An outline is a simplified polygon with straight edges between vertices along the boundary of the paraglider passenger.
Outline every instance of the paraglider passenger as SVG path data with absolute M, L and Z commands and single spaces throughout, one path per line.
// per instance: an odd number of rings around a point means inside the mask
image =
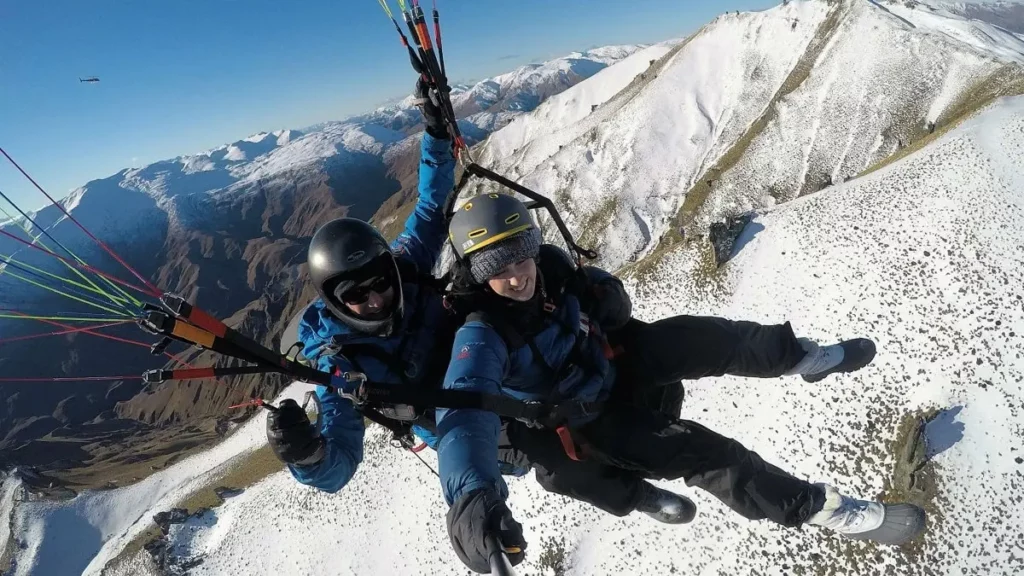
M 795 336 L 790 324 L 766 325 L 708 317 L 676 316 L 648 324 L 631 319 L 629 297 L 599 268 L 574 269 L 564 251 L 542 244 L 540 232 L 527 208 L 511 195 L 489 194 L 470 199 L 452 218 L 449 234 L 457 257 L 454 292 L 459 301 L 478 310 L 458 331 L 444 388 L 507 395 L 523 400 L 556 401 L 563 408 L 552 421 L 536 423 L 565 439 L 563 453 L 538 452 L 524 442 L 519 447 L 541 465 L 558 465 L 547 460 L 580 458 L 656 479 L 681 479 L 712 494 L 742 516 L 752 520 L 767 519 L 787 527 L 820 525 L 852 538 L 896 545 L 913 538 L 924 528 L 924 510 L 909 504 L 887 504 L 848 497 L 830 485 L 808 483 L 772 465 L 738 442 L 691 421 L 680 420 L 645 407 L 635 399 L 651 388 L 678 380 L 727 375 L 768 378 L 800 374 L 806 382 L 817 382 L 832 374 L 856 371 L 872 361 L 876 349 L 869 339 L 855 339 L 828 346 Z M 437 410 L 439 467 L 444 495 L 450 507 L 446 522 L 456 554 L 476 572 L 487 572 L 486 531 L 497 532 L 507 552 L 526 548 L 523 531 L 505 502 L 508 490 L 495 465 L 499 424 L 497 416 L 479 409 Z M 522 553 L 510 553 L 513 562 L 522 561 Z

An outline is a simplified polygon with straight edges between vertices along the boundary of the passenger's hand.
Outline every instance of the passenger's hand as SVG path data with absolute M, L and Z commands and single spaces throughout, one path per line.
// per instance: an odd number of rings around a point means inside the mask
M 490 573 L 490 567 L 486 538 L 489 533 L 496 535 L 510 562 L 514 566 L 522 562 L 525 558 L 526 543 L 521 525 L 514 519 L 511 512 L 497 494 L 491 490 L 481 489 L 462 496 L 451 507 L 447 516 L 448 531 L 452 545 L 456 553 L 465 565 L 477 573 Z

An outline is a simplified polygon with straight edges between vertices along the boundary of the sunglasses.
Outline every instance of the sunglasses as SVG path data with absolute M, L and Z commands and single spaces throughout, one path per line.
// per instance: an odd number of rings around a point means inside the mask
M 360 305 L 366 303 L 371 292 L 381 294 L 387 291 L 391 286 L 391 280 L 387 277 L 383 276 L 371 279 L 361 284 L 347 290 L 340 294 L 340 299 L 347 304 L 356 305 Z

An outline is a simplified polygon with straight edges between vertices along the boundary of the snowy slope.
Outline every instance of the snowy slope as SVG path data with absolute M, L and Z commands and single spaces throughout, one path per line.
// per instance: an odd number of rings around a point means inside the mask
M 636 52 L 615 65 L 600 72 L 577 86 L 550 98 L 531 114 L 521 116 L 489 139 L 478 155 L 477 160 L 485 165 L 514 153 L 518 148 L 532 142 L 546 147 L 548 154 L 553 154 L 573 132 L 567 130 L 591 114 L 594 107 L 603 104 L 624 89 L 640 74 L 649 68 L 653 60 L 661 59 L 679 40 L 658 44 Z
M 678 210 L 682 196 L 705 166 L 711 164 L 759 117 L 808 46 L 829 8 L 824 2 L 793 2 L 763 12 L 722 15 L 691 38 L 635 88 L 624 92 L 557 136 L 554 147 L 541 141 L 520 148 L 515 124 L 495 134 L 485 145 L 480 157 L 492 159 L 496 170 L 517 174 L 525 185 L 556 196 L 571 228 L 609 228 L 600 245 L 605 262 L 614 267 L 636 256 L 663 232 L 667 218 Z M 561 95 L 565 100 L 598 81 L 594 78 Z M 518 151 L 501 159 L 499 154 L 518 147 Z M 488 153 L 492 141 L 498 153 Z M 604 212 L 599 221 L 591 221 Z
M 1024 4 L 1018 0 L 980 0 L 972 2 L 940 2 L 936 0 L 930 0 L 929 5 L 946 10 L 959 15 L 993 24 L 1001 28 L 1020 35 L 1024 30 Z
M 16 508 L 15 532 L 30 544 L 18 557 L 18 568 L 14 575 L 43 574 L 63 575 L 82 573 L 89 566 L 96 566 L 97 571 L 134 537 L 150 525 L 154 513 L 171 508 L 197 488 L 202 486 L 236 458 L 255 450 L 265 441 L 265 423 L 257 418 L 240 427 L 227 440 L 208 451 L 187 459 L 136 484 L 119 490 L 86 493 L 66 503 L 35 502 Z M 282 395 L 301 401 L 306 386 L 296 384 Z
M 883 444 L 894 431 L 893 416 L 928 406 L 951 410 L 929 433 L 939 471 L 941 517 L 933 517 L 921 564 L 943 574 L 1017 574 L 1024 570 L 1021 555 L 1012 551 L 1024 530 L 1024 517 L 1011 512 L 1021 505 L 1021 433 L 1024 368 L 1024 226 L 1024 98 L 1006 99 L 916 155 L 868 177 L 777 208 L 758 217 L 740 240 L 745 245 L 729 264 L 718 290 L 695 286 L 691 273 L 700 263 L 669 258 L 642 291 L 641 308 L 655 317 L 670 312 L 713 313 L 762 321 L 791 320 L 799 333 L 823 339 L 866 334 L 878 341 L 880 354 L 871 367 L 851 377 L 810 386 L 797 383 L 782 389 L 774 382 L 712 381 L 691 386 L 689 413 L 700 407 L 711 410 L 700 419 L 764 446 L 763 452 L 815 479 L 838 478 L 840 485 L 869 495 L 879 491 L 892 460 Z M 857 573 L 921 573 L 922 566 L 866 569 Z M 889 565 L 901 562 L 899 552 L 881 556 Z M 724 397 L 737 404 L 737 410 L 721 411 Z M 830 554 L 819 545 L 810 550 Z
M 0 473 L 0 557 L 4 557 L 8 546 L 17 546 L 11 539 L 14 535 L 11 530 L 12 522 L 12 518 L 16 504 L 16 500 L 22 492 L 20 480 L 8 475 Z M 1 564 L 0 568 L 5 568 Z
M 568 110 L 563 124 L 554 105 L 583 98 L 605 79 L 599 74 L 489 137 L 477 154 L 485 163 L 554 198 L 567 222 L 602 253 L 602 263 L 614 269 L 649 253 L 677 221 L 688 192 L 702 186 L 710 189 L 706 199 L 688 208 L 700 207 L 685 219 L 689 234 L 700 234 L 722 216 L 770 206 L 851 178 L 923 134 L 975 88 L 999 73 L 1018 78 L 1024 77 L 1015 57 L 1024 51 L 1024 42 L 987 24 L 946 13 L 934 14 L 861 0 L 834 2 L 796 1 L 762 12 L 721 15 L 617 96 L 582 119 L 580 110 Z M 625 62 L 643 63 L 637 55 Z M 536 129 L 549 123 L 557 129 Z
M 712 205 L 705 211 L 703 224 L 725 212 L 738 212 L 766 206 L 849 179 L 906 144 L 930 122 L 934 123 L 960 96 L 1005 65 L 1003 55 L 1024 53 L 1024 42 L 1004 37 L 970 35 L 992 26 L 951 16 L 932 15 L 923 10 L 853 1 L 842 6 L 841 18 L 805 82 L 778 103 L 774 120 L 754 139 L 743 158 L 716 182 Z M 962 35 L 950 36 L 952 30 L 962 30 Z
M 909 6 L 904 3 L 891 0 L 886 0 L 879 3 L 896 16 L 905 20 L 908 24 L 926 30 L 928 34 L 943 35 L 959 42 L 973 46 L 986 54 L 995 54 L 1002 58 L 1020 63 L 1024 62 L 1024 47 L 1013 33 L 997 26 L 978 20 L 965 20 L 959 15 L 964 12 L 964 8 L 948 10 L 940 3 L 935 6 L 924 4 Z
M 541 542 L 551 537 L 565 542 L 573 574 L 925 574 L 1002 575 L 1024 571 L 1021 556 L 1013 551 L 1024 531 L 1024 517 L 1011 512 L 1020 507 L 1021 403 L 1024 399 L 1024 253 L 1024 169 L 1024 98 L 1006 99 L 927 148 L 870 176 L 765 212 L 749 229 L 742 248 L 715 283 L 698 283 L 685 253 L 670 254 L 651 278 L 633 285 L 640 317 L 651 319 L 679 313 L 716 314 L 765 322 L 792 321 L 799 334 L 825 340 L 854 335 L 871 335 L 881 348 L 875 364 L 859 373 L 811 385 L 794 378 L 764 381 L 724 378 L 690 383 L 683 415 L 742 440 L 766 458 L 810 479 L 831 481 L 845 490 L 871 496 L 880 491 L 893 462 L 886 448 L 899 415 L 925 406 L 952 409 L 929 430 L 931 452 L 939 468 L 939 515 L 934 515 L 922 551 L 914 553 L 844 541 L 814 529 L 790 531 L 765 523 L 749 523 L 680 481 L 665 485 L 692 495 L 702 510 L 695 524 L 683 527 L 662 526 L 636 514 L 620 520 L 544 492 L 529 478 L 511 482 L 511 506 L 527 529 L 533 551 L 521 573 L 539 573 Z M 332 574 L 463 573 L 449 550 L 443 527 L 444 507 L 435 477 L 412 457 L 388 446 L 384 437 L 375 433 L 368 442 L 365 464 L 351 486 L 334 496 L 296 485 L 285 473 L 275 475 L 204 517 L 174 531 L 177 554 L 204 561 L 191 574 Z M 86 574 L 95 574 L 138 527 L 132 522 L 167 508 L 197 475 L 262 442 L 259 418 L 243 427 L 227 444 L 131 488 L 80 497 L 68 505 L 22 507 L 20 528 L 33 536 L 55 518 L 94 527 L 108 540 Z M 18 574 L 54 574 L 41 568 L 58 548 L 70 557 L 79 540 L 63 532 L 32 547 Z M 150 574 L 142 557 L 124 573 Z
M 109 190 L 108 196 L 114 197 L 113 189 L 123 190 L 119 196 L 138 191 L 156 206 L 168 213 L 173 224 L 189 225 L 210 215 L 209 201 L 240 190 L 247 190 L 260 181 L 296 171 L 318 171 L 328 159 L 337 162 L 350 162 L 380 157 L 387 147 L 403 139 L 404 134 L 373 125 L 333 123 L 311 132 L 283 131 L 258 134 L 237 142 L 200 153 L 155 163 L 142 168 L 126 170 L 112 178 L 91 183 L 86 188 L 91 191 Z M 126 214 L 109 225 L 124 228 L 134 215 Z

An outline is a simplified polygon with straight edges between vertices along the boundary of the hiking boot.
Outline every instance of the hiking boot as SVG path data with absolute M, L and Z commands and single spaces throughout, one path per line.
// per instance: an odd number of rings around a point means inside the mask
M 904 503 L 890 504 L 860 500 L 840 494 L 837 489 L 829 485 L 819 484 L 825 491 L 824 503 L 821 509 L 808 519 L 806 523 L 827 528 L 851 539 L 873 541 L 881 544 L 900 545 L 913 539 L 924 530 L 926 523 L 926 512 L 916 505 Z
M 642 498 L 636 509 L 660 522 L 668 524 L 683 524 L 691 522 L 694 518 L 697 510 L 695 504 L 686 497 L 659 488 L 645 481 L 642 485 Z

